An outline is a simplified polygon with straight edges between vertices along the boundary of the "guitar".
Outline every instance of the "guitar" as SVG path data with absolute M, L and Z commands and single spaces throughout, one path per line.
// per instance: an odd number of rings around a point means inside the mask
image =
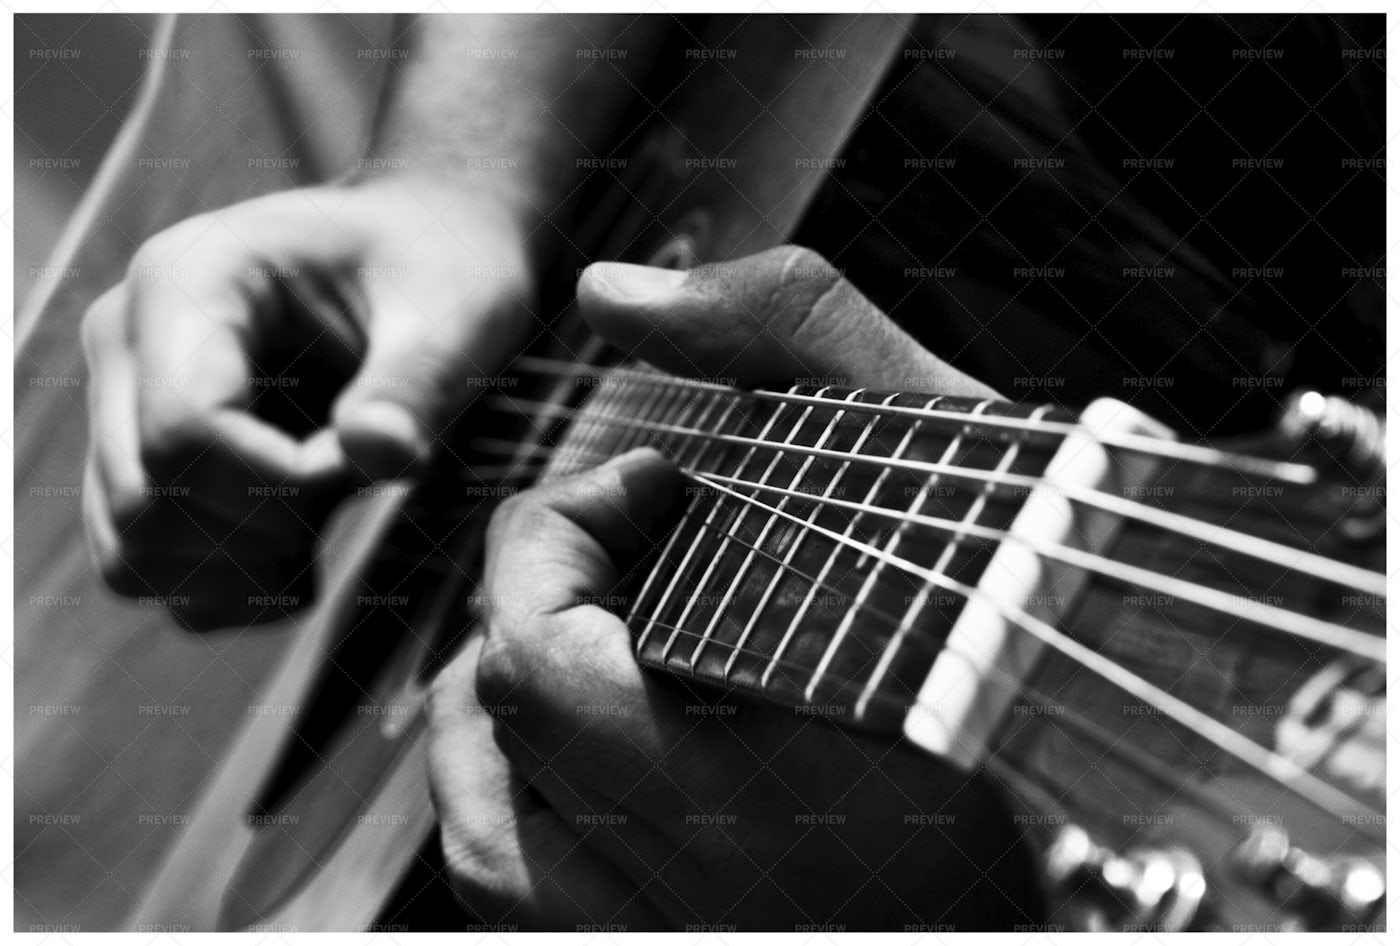
M 641 662 L 655 670 L 900 739 L 1001 785 L 1042 854 L 1049 929 L 1375 929 L 1383 903 L 1385 663 L 1380 428 L 1362 408 L 1311 392 L 1293 398 L 1274 435 L 1228 449 L 1185 444 L 1125 403 L 1100 399 L 1075 418 L 1050 407 L 804 385 L 781 391 L 742 392 L 623 365 L 596 376 L 597 391 L 575 408 L 502 395 L 500 406 L 569 425 L 549 452 L 545 477 L 578 471 L 640 444 L 651 444 L 676 460 L 694 488 L 681 522 L 642 568 L 624 610 Z M 541 371 L 579 372 L 565 363 L 529 362 Z
M 489 389 L 439 469 L 418 485 L 382 487 L 353 555 L 295 665 L 320 671 L 279 681 L 192 820 L 186 840 L 131 921 L 137 928 L 393 928 L 396 889 L 431 836 L 418 711 L 427 681 L 468 635 L 481 531 L 495 499 L 536 478 L 567 474 L 645 441 L 673 455 L 693 485 L 688 512 L 631 594 L 625 611 L 643 665 L 907 741 L 997 783 L 1042 857 L 1047 928 L 1368 928 L 1383 921 L 1384 512 L 1376 481 L 1382 435 L 1365 412 L 1311 392 L 1299 396 L 1277 431 L 1236 445 L 1185 445 L 1125 404 L 1098 401 L 1077 418 L 1052 408 L 812 385 L 750 393 L 621 365 L 568 314 Z M 768 75 L 776 44 L 891 46 L 900 36 L 897 18 L 758 23 L 740 40 L 728 79 L 676 107 L 578 237 L 598 255 L 686 267 L 778 243 L 806 205 L 817 175 L 791 177 L 797 156 L 834 152 L 887 60 L 868 55 L 851 92 Z M 821 145 L 793 141 L 781 117 L 821 114 L 828 118 Z M 750 126 L 723 111 L 751 98 L 773 121 Z

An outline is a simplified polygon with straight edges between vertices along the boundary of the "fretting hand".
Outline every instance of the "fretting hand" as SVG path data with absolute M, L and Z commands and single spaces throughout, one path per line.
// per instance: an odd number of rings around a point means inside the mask
M 1034 920 L 1017 912 L 1014 863 L 984 793 L 945 766 L 911 751 L 781 709 L 717 704 L 679 683 L 638 668 L 623 621 L 595 603 L 616 596 L 631 565 L 664 536 L 678 509 L 681 479 L 675 467 L 650 450 L 639 449 L 590 472 L 534 489 L 504 504 L 490 527 L 483 593 L 490 606 L 486 631 L 436 680 L 430 705 L 431 775 L 450 875 L 463 904 L 486 922 L 546 928 L 736 926 L 740 929 L 789 929 L 830 924 L 879 929 L 940 925 L 966 929 Z M 689 274 L 610 264 L 589 268 L 579 286 L 585 318 L 624 350 L 686 374 L 737 377 L 741 384 L 775 383 L 799 375 L 840 376 L 855 384 L 892 387 L 915 375 L 961 395 L 993 396 L 987 388 L 953 371 L 916 344 L 812 252 L 786 248 Z

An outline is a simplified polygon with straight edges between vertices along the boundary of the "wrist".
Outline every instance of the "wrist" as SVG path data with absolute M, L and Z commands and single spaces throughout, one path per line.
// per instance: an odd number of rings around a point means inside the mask
M 457 172 L 447 173 L 435 168 L 414 167 L 388 159 L 373 161 L 366 159 L 330 185 L 345 189 L 380 193 L 374 213 L 395 213 L 398 207 L 408 216 L 416 210 L 431 216 L 448 243 L 455 240 L 472 254 L 471 266 L 518 270 L 522 292 L 534 286 L 536 276 L 544 271 L 555 248 L 556 230 L 529 200 L 509 188 L 489 172 L 482 174 Z

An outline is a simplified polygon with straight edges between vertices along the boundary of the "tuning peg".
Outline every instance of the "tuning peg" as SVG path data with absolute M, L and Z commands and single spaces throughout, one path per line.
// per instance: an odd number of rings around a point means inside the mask
M 1385 424 L 1380 416 L 1368 408 L 1336 396 L 1327 396 L 1315 391 L 1294 392 L 1285 400 L 1276 427 L 1295 449 L 1323 454 L 1324 462 L 1350 476 L 1351 483 L 1344 483 L 1338 495 L 1350 507 L 1340 511 L 1342 533 L 1354 541 L 1372 540 L 1383 534 L 1385 518 L 1384 483 L 1385 463 Z
M 1298 914 L 1314 929 L 1360 929 L 1372 925 L 1384 900 L 1386 888 L 1385 875 L 1377 865 L 1365 859 L 1356 857 L 1320 858 L 1292 845 L 1286 832 L 1276 826 L 1268 825 L 1255 829 L 1234 851 L 1234 864 L 1239 873 L 1271 894 L 1284 907 Z
M 1190 929 L 1207 887 L 1202 866 L 1192 853 L 1180 848 L 1136 849 L 1120 855 L 1094 842 L 1088 833 L 1076 824 L 1064 827 L 1046 852 L 1045 869 L 1051 887 L 1093 897 L 1106 927 L 1123 929 L 1177 931 Z
M 1385 423 L 1372 410 L 1343 398 L 1309 390 L 1295 392 L 1286 399 L 1278 420 L 1278 429 L 1296 445 L 1303 446 L 1310 440 L 1324 449 L 1334 462 L 1350 471 L 1360 483 L 1377 481 L 1385 467 L 1384 447 Z

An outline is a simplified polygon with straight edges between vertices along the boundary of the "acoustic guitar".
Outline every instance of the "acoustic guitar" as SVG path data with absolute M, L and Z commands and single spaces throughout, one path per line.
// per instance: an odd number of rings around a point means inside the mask
M 473 631 L 482 528 L 497 500 L 532 481 L 582 470 L 642 443 L 671 455 L 689 480 L 686 511 L 620 605 L 644 666 L 745 697 L 799 708 L 819 725 L 852 726 L 915 746 L 995 784 L 1039 858 L 1045 929 L 1373 929 L 1384 925 L 1385 630 L 1383 427 L 1369 411 L 1315 391 L 1295 394 L 1273 430 L 1230 444 L 1189 444 L 1125 403 L 1101 399 L 1076 415 L 1054 407 L 945 397 L 932 390 L 863 391 L 821 381 L 748 392 L 622 363 L 578 323 L 566 300 L 581 258 L 560 261 L 558 317 L 505 375 L 486 384 L 438 468 L 421 482 L 381 487 L 346 576 L 328 591 L 316 634 L 302 645 L 318 672 L 277 682 L 198 809 L 180 846 L 130 923 L 141 930 L 394 928 L 394 904 L 433 844 L 419 713 L 425 684 Z M 773 246 L 792 228 L 906 34 L 901 17 L 764 18 L 696 48 L 734 50 L 722 60 L 696 59 L 708 82 L 688 81 L 576 237 L 592 257 L 688 267 Z M 849 50 L 846 68 L 812 70 L 800 50 Z

